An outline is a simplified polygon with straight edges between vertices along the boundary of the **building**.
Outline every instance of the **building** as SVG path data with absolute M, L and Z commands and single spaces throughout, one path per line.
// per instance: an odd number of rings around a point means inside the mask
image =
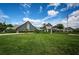
M 44 32 L 51 32 L 52 34 L 52 26 L 49 22 L 48 24 L 43 24 L 43 28 Z
M 16 32 L 21 32 L 32 31 L 36 30 L 36 27 L 32 25 L 28 20 L 26 23 L 25 21 L 25 23 L 21 25 L 16 28 Z
M 63 30 L 66 32 L 73 32 L 74 29 L 70 27 L 68 27 Z
M 52 29 L 52 25 L 49 23 L 45 25 L 46 27 L 47 32 L 51 31 Z

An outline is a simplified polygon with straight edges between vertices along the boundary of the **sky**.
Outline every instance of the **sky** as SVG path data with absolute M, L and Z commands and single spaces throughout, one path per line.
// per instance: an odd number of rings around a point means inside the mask
M 19 25 L 23 24 L 24 22 L 29 21 L 35 26 L 38 26 L 36 27 L 42 26 L 43 23 L 51 23 L 53 26 L 60 23 L 61 24 L 63 24 L 66 28 L 67 24 L 67 15 L 68 17 L 68 26 L 71 27 L 75 28 L 79 28 L 79 4 L 77 3 L 0 3 L 0 22 L 4 22 L 8 24 Z

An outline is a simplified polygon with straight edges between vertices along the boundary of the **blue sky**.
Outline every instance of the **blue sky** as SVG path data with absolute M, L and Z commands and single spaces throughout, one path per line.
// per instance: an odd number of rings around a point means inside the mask
M 0 22 L 2 22 L 6 21 L 6 23 L 16 24 L 20 24 L 19 25 L 29 20 L 30 21 L 36 26 L 39 26 L 43 24 L 44 23 L 52 23 L 50 24 L 54 25 L 58 23 L 63 23 L 66 27 L 66 18 L 68 14 L 68 16 L 72 14 L 77 14 L 79 10 L 79 4 L 75 3 L 25 3 L 27 4 L 23 3 L 0 3 Z M 69 17 L 69 21 L 73 23 L 71 24 L 69 22 L 69 26 L 73 27 L 77 26 L 78 28 L 79 22 L 78 23 L 79 20 L 78 14 L 77 17 L 75 17 L 75 15 L 71 17 Z M 74 21 L 77 22 L 77 24 L 72 22 L 74 22 Z M 75 21 L 74 18 L 75 20 L 77 18 L 78 18 L 77 20 Z M 73 17 L 74 19 L 72 20 L 71 20 Z M 70 25 L 74 24 L 73 26 Z

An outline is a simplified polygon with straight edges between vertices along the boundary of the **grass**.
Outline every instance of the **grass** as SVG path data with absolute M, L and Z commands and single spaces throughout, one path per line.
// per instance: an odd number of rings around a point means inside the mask
M 78 55 L 79 53 L 79 36 L 75 36 L 69 35 L 62 33 L 56 33 L 50 34 L 36 33 L 27 33 L 25 34 L 11 35 L 0 36 L 0 54 L 3 55 Z

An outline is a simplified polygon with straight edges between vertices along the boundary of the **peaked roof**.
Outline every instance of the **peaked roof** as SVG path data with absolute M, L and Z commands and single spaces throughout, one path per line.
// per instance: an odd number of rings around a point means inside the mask
M 47 26 L 53 26 L 49 23 L 47 24 L 45 25 Z
M 27 23 L 32 25 L 33 26 L 30 22 L 31 21 L 29 21 L 25 22 L 25 23 L 21 25 L 16 28 L 17 29 L 24 25 L 24 24 L 28 24 Z

